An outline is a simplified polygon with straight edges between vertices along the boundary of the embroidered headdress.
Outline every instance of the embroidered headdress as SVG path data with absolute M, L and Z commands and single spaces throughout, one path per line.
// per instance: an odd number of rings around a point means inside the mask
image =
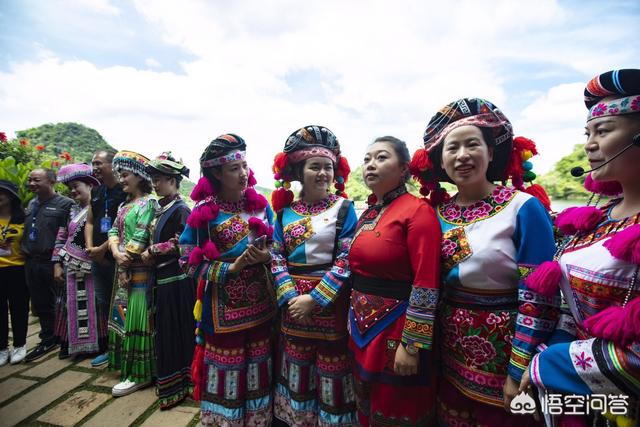
M 276 189 L 272 194 L 272 206 L 276 213 L 293 202 L 293 193 L 290 189 L 290 182 L 302 179 L 295 174 L 295 166 L 301 162 L 313 157 L 325 157 L 331 159 L 335 166 L 335 172 L 334 177 L 336 192 L 346 198 L 344 190 L 350 172 L 350 168 L 346 158 L 341 155 L 339 142 L 334 134 L 325 127 L 314 125 L 309 125 L 296 130 L 287 138 L 282 152 L 275 156 L 273 168 Z
M 488 145 L 494 147 L 493 158 L 488 166 L 487 177 L 488 181 L 505 181 L 511 178 L 515 187 L 522 190 L 524 182 L 531 182 L 536 177 L 532 170 L 532 165 L 528 160 L 538 152 L 532 140 L 521 137 L 514 139 L 511 123 L 498 107 L 486 100 L 478 98 L 463 98 L 444 106 L 430 120 L 423 135 L 424 148 L 417 150 L 412 159 L 410 166 L 411 174 L 422 184 L 421 193 L 425 196 L 431 195 L 431 203 L 437 204 L 448 199 L 448 194 L 438 183 L 442 181 L 453 182 L 441 166 L 442 147 L 445 137 L 453 130 L 462 126 L 472 125 L 482 129 Z M 541 186 L 531 185 L 531 190 L 549 210 L 549 200 Z
M 81 163 L 76 163 L 62 166 L 57 173 L 57 181 L 64 184 L 68 184 L 72 181 L 77 180 L 84 182 L 89 185 L 96 186 L 100 185 L 99 180 L 93 176 L 93 171 L 91 166 Z
M 157 157 L 149 161 L 147 165 L 147 170 L 150 175 L 159 174 L 177 177 L 181 176 L 189 177 L 189 169 L 181 162 L 175 160 L 170 152 L 163 152 Z
M 148 181 L 152 181 L 147 171 L 146 166 L 149 160 L 148 158 L 138 153 L 131 151 L 118 151 L 112 161 L 113 169 L 117 172 L 128 171 L 137 175 Z

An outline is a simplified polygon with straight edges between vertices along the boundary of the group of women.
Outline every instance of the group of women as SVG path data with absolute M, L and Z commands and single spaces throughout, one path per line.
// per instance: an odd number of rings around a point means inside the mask
M 531 393 L 541 400 L 548 393 L 573 394 L 614 393 L 628 396 L 628 412 L 623 416 L 607 413 L 558 417 L 545 420 L 554 425 L 633 425 L 640 387 L 638 328 L 640 301 L 636 287 L 640 248 L 637 244 L 640 191 L 636 163 L 640 158 L 640 104 L 640 70 L 619 70 L 595 77 L 585 90 L 589 113 L 586 150 L 594 172 L 586 178 L 588 190 L 619 196 L 602 208 L 591 206 L 558 215 L 554 231 L 548 198 L 541 187 L 531 183 L 531 156 L 537 153 L 533 141 L 513 136 L 512 124 L 496 106 L 484 99 L 464 98 L 446 105 L 431 118 L 424 136 L 424 146 L 411 157 L 405 144 L 392 136 L 378 138 L 368 146 L 363 163 L 363 181 L 372 190 L 368 207 L 358 218 L 343 189 L 350 172 L 335 135 L 324 126 L 309 125 L 292 132 L 273 162 L 276 184 L 271 206 L 252 188 L 256 182 L 245 161 L 247 145 L 238 135 L 225 134 L 212 141 L 200 159 L 203 174 L 191 197 L 197 202 L 180 240 L 184 270 L 196 281 L 196 347 L 192 368 L 195 398 L 201 401 L 202 425 L 380 426 L 415 425 L 472 426 L 541 425 L 539 416 L 514 414 L 509 406 L 518 393 Z M 412 174 L 421 184 L 422 199 L 408 193 L 406 184 Z M 443 181 L 455 184 L 458 192 L 451 198 L 440 185 Z M 302 184 L 298 199 L 290 189 L 292 180 Z
M 514 135 L 510 121 L 493 103 L 479 98 L 463 98 L 444 106 L 428 121 L 423 147 L 411 157 L 404 142 L 388 135 L 368 145 L 363 162 L 363 180 L 372 192 L 367 209 L 358 217 L 344 190 L 350 169 L 335 135 L 324 126 L 309 125 L 292 132 L 272 164 L 276 183 L 271 205 L 254 188 L 256 181 L 246 162 L 247 143 L 235 133 L 214 138 L 200 158 L 202 175 L 191 195 L 195 205 L 191 212 L 176 193 L 184 167 L 166 154 L 151 161 L 136 153 L 120 151 L 112 163 L 129 198 L 120 208 L 108 242 L 118 266 L 109 324 L 110 367 L 121 370 L 122 383 L 114 387 L 114 396 L 129 393 L 156 380 L 162 406 L 169 407 L 191 392 L 201 403 L 201 423 L 214 426 L 498 426 L 543 425 L 537 414 L 519 415 L 510 411 L 512 400 L 522 392 L 541 400 L 554 393 L 569 395 L 611 394 L 628 396 L 626 414 L 581 412 L 586 415 L 543 416 L 549 426 L 636 425 L 640 389 L 640 292 L 637 285 L 640 249 L 640 70 L 615 70 L 593 78 L 584 90 L 588 113 L 585 150 L 593 170 L 586 179 L 587 190 L 613 198 L 602 207 L 571 208 L 557 216 L 554 230 L 548 198 L 539 185 L 531 185 L 531 156 L 537 153 L 534 142 Z M 83 221 L 82 210 L 75 214 L 57 252 L 66 269 L 67 292 L 84 307 L 81 321 L 92 322 L 90 296 L 81 291 L 89 279 L 83 258 L 72 250 Z M 87 336 L 82 328 L 68 330 L 68 351 L 93 348 L 107 329 L 98 326 L 99 336 Z M 60 173 L 83 209 L 83 187 L 92 181 L 78 170 Z M 407 184 L 412 175 L 421 185 L 422 199 L 408 192 Z M 458 192 L 451 198 L 441 185 L 444 181 L 454 184 Z M 292 180 L 302 184 L 298 199 L 290 189 Z M 152 181 L 160 200 L 149 197 Z
M 190 367 L 193 348 L 193 323 L 191 311 L 195 292 L 192 281 L 183 273 L 178 263 L 179 255 L 177 240 L 191 211 L 178 193 L 181 177 L 188 174 L 186 167 L 165 153 L 152 161 L 134 152 L 121 151 L 114 156 L 113 165 L 127 199 L 119 208 L 116 220 L 108 227 L 109 248 L 117 264 L 109 316 L 101 316 L 97 305 L 90 258 L 86 248 L 92 246 L 93 222 L 87 222 L 92 187 L 100 184 L 92 174 L 92 168 L 84 164 L 63 165 L 58 174 L 58 181 L 67 185 L 77 204 L 72 211 L 68 226 L 60 228 L 53 254 L 55 279 L 62 284 L 56 307 L 56 334 L 61 345 L 60 358 L 89 356 L 98 352 L 108 342 L 108 368 L 120 371 L 122 381 L 113 387 L 112 394 L 116 397 L 126 395 L 150 384 L 154 378 L 161 408 L 166 409 L 180 402 L 191 393 Z M 159 199 L 150 196 L 153 188 Z

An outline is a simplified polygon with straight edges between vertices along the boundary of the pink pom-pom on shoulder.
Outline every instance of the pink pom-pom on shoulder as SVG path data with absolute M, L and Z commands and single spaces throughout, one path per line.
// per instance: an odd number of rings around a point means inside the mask
M 219 212 L 219 208 L 216 204 L 211 201 L 203 203 L 195 207 L 192 212 L 187 219 L 187 223 L 190 227 L 195 228 L 204 228 L 207 226 L 208 222 L 214 220 L 217 216 Z
M 191 199 L 197 202 L 203 200 L 208 197 L 215 195 L 215 191 L 212 185 L 208 179 L 204 176 L 199 179 L 198 183 L 194 187 L 190 195 Z
M 603 246 L 608 249 L 612 256 L 630 263 L 636 264 L 640 264 L 640 224 L 635 224 L 620 231 L 604 242 Z
M 210 261 L 212 261 L 220 257 L 220 253 L 218 249 L 214 243 L 210 240 L 208 240 L 203 246 L 202 250 L 205 257 Z
M 199 247 L 195 247 L 190 254 L 188 260 L 188 264 L 192 266 L 196 266 L 202 263 L 204 259 L 204 254 L 203 250 Z
M 245 190 L 245 210 L 250 211 L 258 211 L 262 210 L 266 207 L 268 203 L 265 197 L 257 192 L 255 189 L 250 187 Z
M 536 268 L 525 280 L 525 285 L 531 290 L 545 296 L 552 296 L 557 293 L 562 275 L 561 267 L 557 261 L 545 261 Z
M 625 307 L 615 306 L 610 307 L 588 318 L 583 322 L 583 326 L 591 336 L 612 341 L 616 344 L 623 347 L 640 340 L 640 296 L 629 302 Z
M 585 179 L 584 186 L 590 192 L 606 196 L 613 196 L 618 195 L 622 193 L 622 188 L 619 182 L 615 181 L 597 181 L 592 178 L 591 173 L 588 173 Z
M 573 235 L 577 232 L 582 232 L 592 230 L 601 222 L 604 217 L 604 212 L 599 208 L 591 206 L 586 206 L 584 207 L 570 207 L 561 212 L 556 219 L 555 224 L 564 235 Z

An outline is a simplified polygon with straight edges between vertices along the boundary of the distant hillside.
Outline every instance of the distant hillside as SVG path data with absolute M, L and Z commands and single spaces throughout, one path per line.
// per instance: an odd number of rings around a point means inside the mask
M 55 124 L 45 124 L 31 129 L 16 131 L 17 138 L 27 138 L 32 145 L 45 145 L 45 151 L 57 157 L 62 153 L 66 151 L 73 157 L 73 161 L 90 163 L 93 155 L 96 151 L 104 149 L 114 149 L 111 145 L 107 143 L 97 131 L 77 123 L 59 123 Z
M 554 166 L 552 170 L 538 178 L 536 182 L 544 186 L 551 198 L 556 200 L 577 199 L 585 199 L 591 194 L 583 188 L 584 178 L 576 178 L 572 176 L 570 172 L 573 167 L 581 166 L 585 169 L 589 168 L 586 152 L 583 145 L 575 145 L 573 152 L 559 160 Z

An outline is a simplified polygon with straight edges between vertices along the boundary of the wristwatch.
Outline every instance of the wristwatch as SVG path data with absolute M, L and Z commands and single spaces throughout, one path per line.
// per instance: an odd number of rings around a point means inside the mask
M 419 349 L 412 344 L 410 343 L 406 343 L 408 344 L 403 343 L 402 345 L 403 345 L 407 353 L 413 356 L 419 353 Z

